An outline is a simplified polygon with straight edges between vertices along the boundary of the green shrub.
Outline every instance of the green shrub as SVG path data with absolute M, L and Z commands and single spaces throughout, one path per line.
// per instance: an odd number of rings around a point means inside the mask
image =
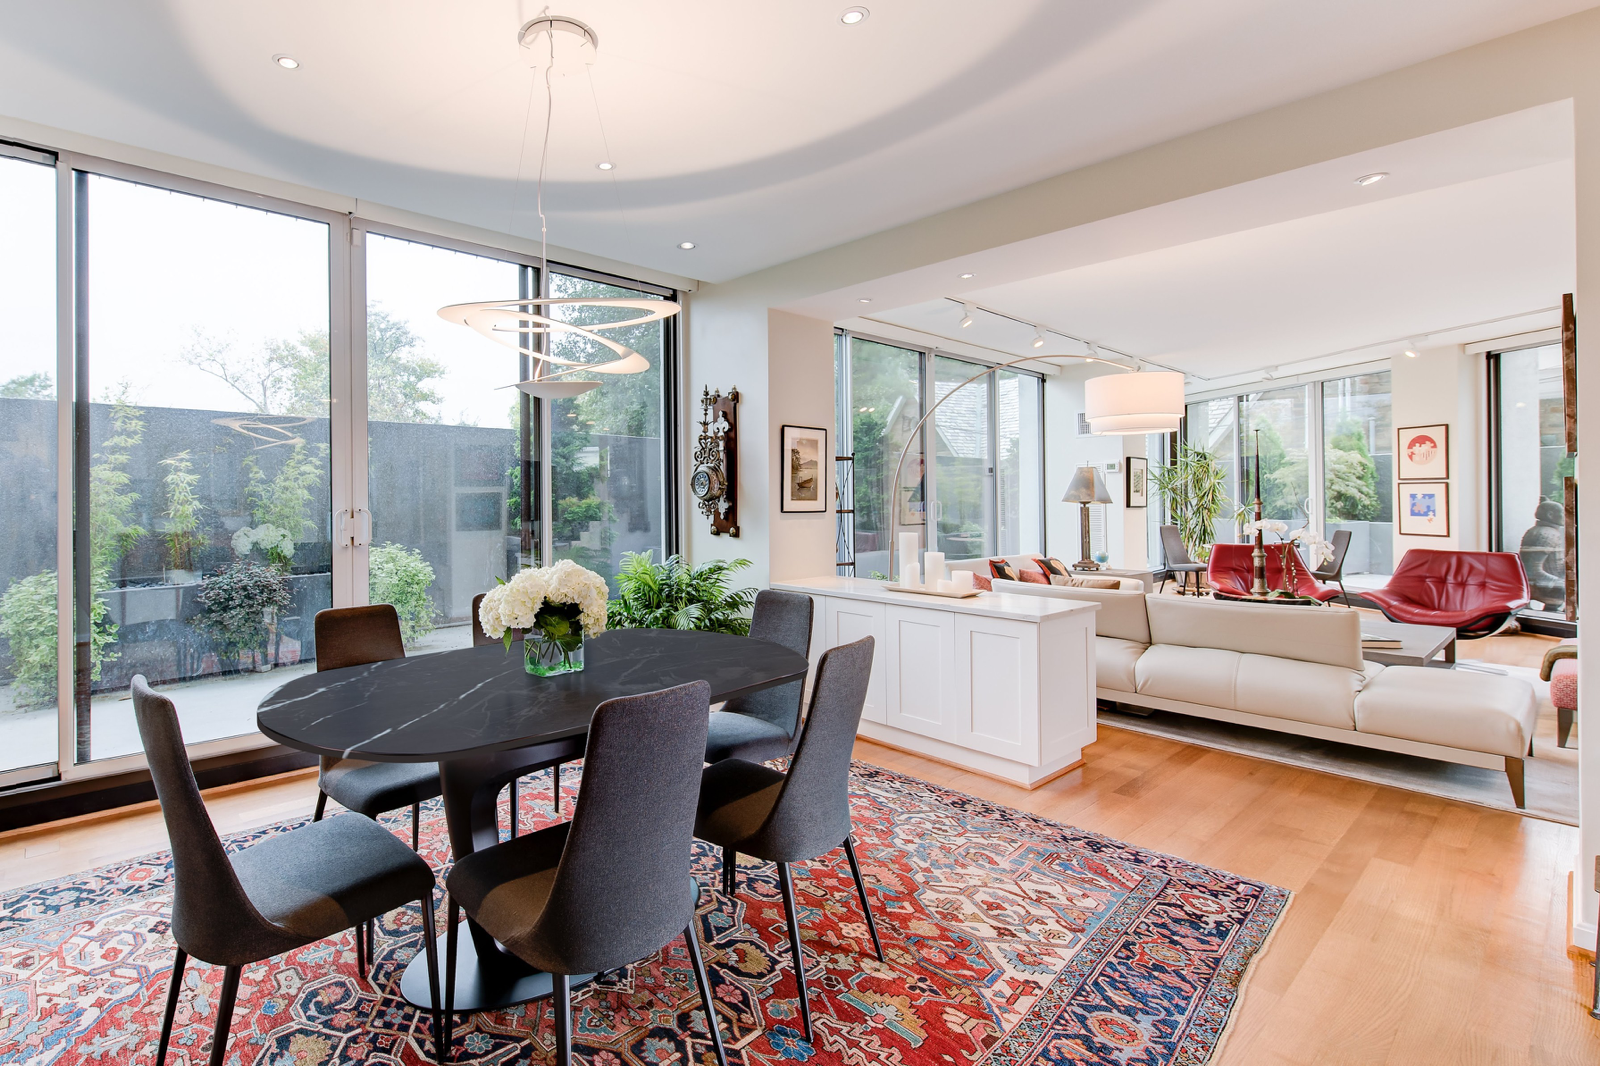
M 0 599 L 0 635 L 8 642 L 18 704 L 54 703 L 57 692 L 57 574 L 50 570 L 13 582 Z M 116 639 L 118 627 L 107 619 L 107 606 L 100 593 L 106 585 L 98 573 L 91 605 L 91 680 L 99 680 L 103 663 L 116 656 L 109 649 Z
M 186 450 L 161 461 L 161 465 L 169 469 L 162 479 L 167 492 L 168 508 L 165 513 L 168 523 L 165 535 L 168 544 L 170 564 L 175 569 L 192 570 L 194 548 L 199 544 L 198 530 L 198 513 L 203 507 L 194 489 L 201 478 L 192 471 L 190 452 Z
M 434 630 L 435 612 L 428 592 L 435 579 L 434 570 L 418 551 L 391 543 L 371 547 L 369 554 L 369 603 L 392 603 L 399 616 L 404 644 L 410 646 Z
M 271 631 L 266 613 L 284 609 L 293 603 L 288 580 L 279 568 L 242 561 L 214 575 L 204 578 L 196 598 L 203 608 L 194 623 L 195 628 L 211 638 L 222 655 L 240 658 L 257 652 L 265 654 Z
M 749 560 L 713 560 L 699 567 L 691 567 L 677 554 L 658 564 L 652 562 L 652 552 L 626 554 L 617 578 L 619 593 L 608 603 L 608 626 L 612 628 L 665 628 L 719 632 L 748 635 L 755 589 L 729 590 L 732 574 L 751 565 Z

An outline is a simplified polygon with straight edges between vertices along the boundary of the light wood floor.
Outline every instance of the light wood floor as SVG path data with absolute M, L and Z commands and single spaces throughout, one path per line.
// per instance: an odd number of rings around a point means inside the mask
M 1290 888 L 1297 894 L 1269 949 L 1255 967 L 1219 1064 L 1251 1066 L 1282 1064 L 1600 1064 L 1600 1024 L 1585 1013 L 1592 968 L 1565 948 L 1567 875 L 1577 848 L 1575 828 L 1104 727 L 1079 770 L 1030 792 L 863 741 L 855 754 L 866 761 L 1149 848 Z M 166 847 L 159 813 L 146 809 L 72 825 L 0 835 L 0 891 Z M 206 794 L 214 819 L 224 833 L 309 813 L 316 793 L 310 772 Z M 1470 657 L 1535 665 L 1544 645 L 1524 636 L 1470 645 Z

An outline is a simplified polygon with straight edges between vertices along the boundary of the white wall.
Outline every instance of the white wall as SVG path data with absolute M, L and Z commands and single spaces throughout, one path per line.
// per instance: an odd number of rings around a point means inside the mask
M 771 449 L 771 490 L 768 495 L 770 573 L 773 580 L 833 574 L 835 570 L 836 521 L 834 488 L 836 447 L 834 350 L 833 327 L 828 322 L 774 310 L 768 312 L 769 445 Z M 783 459 L 779 435 L 784 424 L 826 428 L 828 449 L 824 464 L 826 511 L 819 513 L 781 513 L 780 492 Z
M 1487 441 L 1484 415 L 1485 363 L 1482 354 L 1468 354 L 1458 345 L 1421 349 L 1416 358 L 1398 357 L 1391 360 L 1392 412 L 1394 429 L 1441 424 L 1449 425 L 1449 536 L 1401 536 L 1397 501 L 1394 558 L 1397 566 L 1408 548 L 1443 550 L 1484 550 L 1488 549 L 1485 460 Z M 1397 497 L 1402 483 L 1396 482 Z

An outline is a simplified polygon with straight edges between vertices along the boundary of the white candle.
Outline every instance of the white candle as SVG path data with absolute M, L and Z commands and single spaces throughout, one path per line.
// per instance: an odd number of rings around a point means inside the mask
M 924 555 L 923 565 L 926 581 L 931 584 L 946 578 L 945 565 L 945 552 L 926 551 Z
M 916 532 L 903 532 L 898 533 L 899 562 L 902 574 L 907 566 L 916 566 L 919 536 Z
M 956 585 L 954 581 L 950 580 L 938 580 L 936 586 L 936 591 L 943 593 L 952 593 L 956 591 Z
M 964 592 L 973 590 L 975 586 L 975 572 L 968 570 L 960 569 L 951 571 L 952 582 L 956 590 Z
M 902 563 L 901 574 L 901 584 L 906 587 L 919 587 L 919 568 L 916 562 Z

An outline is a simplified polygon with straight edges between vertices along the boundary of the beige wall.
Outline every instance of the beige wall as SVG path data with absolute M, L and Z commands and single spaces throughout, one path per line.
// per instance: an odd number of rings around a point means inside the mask
M 1486 424 L 1484 419 L 1485 363 L 1483 355 L 1465 353 L 1461 345 L 1421 349 L 1416 358 L 1398 357 L 1391 360 L 1392 413 L 1394 429 L 1441 424 L 1449 425 L 1449 474 L 1450 496 L 1449 533 L 1447 537 L 1401 536 L 1397 509 L 1394 557 L 1397 566 L 1407 549 L 1464 550 L 1488 549 L 1485 491 Z M 1396 494 L 1403 490 L 1397 481 Z
M 805 257 L 698 294 L 689 350 L 689 381 L 697 396 L 700 381 L 742 376 L 749 389 L 767 382 L 768 308 L 818 307 L 821 295 L 892 276 L 945 277 L 957 257 L 1551 102 L 1574 101 L 1578 301 L 1579 321 L 1600 324 L 1600 61 L 1599 8 L 1122 156 Z M 1594 858 L 1600 847 L 1600 729 L 1580 733 L 1582 853 L 1573 857 L 1581 892 L 1576 936 L 1593 944 L 1599 898 L 1592 890 Z M 1580 469 L 1600 469 L 1600 373 L 1580 374 Z M 1583 496 L 1584 557 L 1600 561 L 1600 491 Z M 761 477 L 746 480 L 746 494 L 765 492 L 770 444 L 747 439 L 753 461 L 763 466 Z M 1600 662 L 1600 628 L 1580 635 L 1580 663 Z M 1583 571 L 1583 601 L 1600 604 L 1599 562 Z M 1585 719 L 1600 720 L 1599 681 L 1583 685 Z M 885 284 L 882 293 L 906 293 L 905 304 L 942 294 L 934 289 Z M 729 553 L 694 530 L 704 522 L 690 520 L 692 552 Z M 1052 453 L 1046 479 L 1059 500 L 1061 475 Z M 751 524 L 746 536 L 765 541 L 771 531 Z M 830 373 L 819 352 L 811 373 Z M 1459 415 L 1461 378 L 1458 365 L 1454 394 Z M 1054 513 L 1049 528 L 1053 542 L 1060 532 Z M 1475 437 L 1456 456 L 1479 447 Z M 807 372 L 802 366 L 788 366 L 787 375 Z M 784 534 L 785 551 L 796 542 Z

